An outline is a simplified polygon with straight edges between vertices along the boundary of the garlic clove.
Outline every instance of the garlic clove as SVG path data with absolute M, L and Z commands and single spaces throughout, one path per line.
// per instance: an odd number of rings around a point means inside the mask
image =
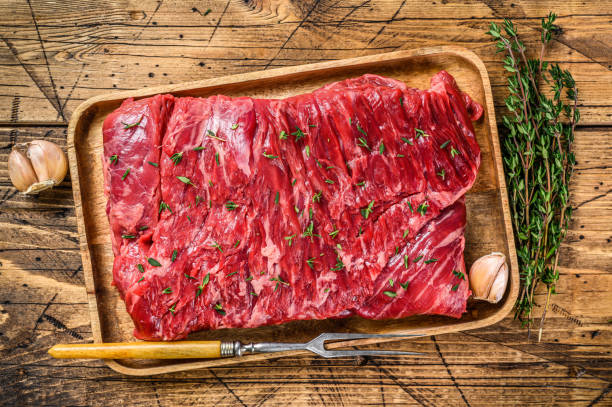
M 62 149 L 54 143 L 43 140 L 34 140 L 28 144 L 27 155 L 31 162 L 37 176 L 38 180 L 43 181 L 52 180 L 54 185 L 61 183 L 66 175 L 68 167 L 66 156 Z
M 505 292 L 509 275 L 509 270 L 504 253 L 495 252 L 482 257 L 476 260 L 470 269 L 469 275 L 470 287 L 473 293 L 473 298 L 487 301 L 491 303 L 497 303 L 502 299 Z
M 498 303 L 502 298 L 506 290 L 507 283 L 509 275 L 509 269 L 507 263 L 504 262 L 500 268 L 498 273 L 494 280 L 489 292 L 488 301 L 492 303 Z
M 62 149 L 56 144 L 43 140 L 34 140 L 34 141 L 13 146 L 12 152 L 9 156 L 8 165 L 9 175 L 14 186 L 20 191 L 26 194 L 34 194 L 54 186 L 62 182 L 66 175 L 68 168 L 68 164 L 66 156 Z
M 38 181 L 36 174 L 29 160 L 23 152 L 19 150 L 19 146 L 14 146 L 9 156 L 8 163 L 8 170 L 11 181 L 16 188 L 21 192 L 26 192 L 29 187 Z

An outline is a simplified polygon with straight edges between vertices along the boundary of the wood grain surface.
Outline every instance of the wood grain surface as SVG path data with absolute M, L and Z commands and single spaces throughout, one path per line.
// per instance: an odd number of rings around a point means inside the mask
M 611 1 L 468 1 L 316 0 L 126 1 L 106 2 L 11 0 L 0 2 L 0 380 L 2 405 L 226 405 L 249 406 L 276 405 L 557 405 L 612 406 L 612 49 Z M 560 256 L 561 278 L 550 308 L 541 343 L 529 341 L 525 330 L 510 317 L 492 327 L 384 345 L 385 348 L 427 352 L 427 357 L 397 359 L 388 357 L 328 360 L 314 357 L 296 357 L 151 377 L 133 378 L 114 373 L 100 361 L 52 360 L 45 351 L 58 342 L 88 343 L 92 338 L 78 242 L 70 178 L 53 190 L 32 198 L 17 194 L 8 181 L 6 162 L 12 144 L 40 137 L 65 145 L 67 120 L 83 100 L 102 93 L 216 77 L 229 74 L 443 44 L 461 45 L 474 51 L 484 60 L 491 79 L 498 120 L 503 113 L 506 85 L 502 66 L 490 39 L 483 34 L 489 22 L 512 16 L 529 46 L 537 44 L 539 19 L 551 9 L 557 12 L 562 31 L 545 56 L 572 71 L 580 91 L 581 122 L 576 135 L 576 172 L 571 184 L 574 216 Z

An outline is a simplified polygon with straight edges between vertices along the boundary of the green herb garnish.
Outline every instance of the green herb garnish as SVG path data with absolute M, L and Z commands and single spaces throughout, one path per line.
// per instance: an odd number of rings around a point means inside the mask
M 148 161 L 147 160 L 148 164 L 149 164 L 155 167 L 159 167 L 159 164 L 154 162 Z
M 452 273 L 459 278 L 463 280 L 465 280 L 465 276 L 463 272 L 460 272 L 456 270 L 453 270 Z
M 382 293 L 391 298 L 393 298 L 397 296 L 397 294 L 395 292 L 391 291 L 385 291 Z
M 278 156 L 270 154 L 266 152 L 263 152 L 263 156 L 269 159 L 273 159 L 278 158 Z
M 239 272 L 237 271 L 233 271 L 235 272 L 232 272 L 226 275 L 226 278 L 236 274 Z
M 198 147 L 194 147 L 193 150 L 194 151 L 200 151 L 205 149 L 205 147 L 203 146 L 196 146 Z
M 329 235 L 333 240 L 336 237 L 339 232 L 339 231 L 340 230 L 337 229 L 333 230 L 333 231 L 329 233 Z
M 138 122 L 130 124 L 123 122 L 120 123 L 124 125 L 124 129 L 129 129 L 137 126 L 140 125 L 140 124 L 142 120 L 142 116 L 141 116 Z
M 218 303 L 219 304 L 215 304 L 214 309 L 220 314 L 225 316 L 226 314 L 225 309 L 224 311 L 222 305 Z
M 210 273 L 207 273 L 203 279 L 202 283 L 198 287 L 195 297 L 196 299 L 202 292 L 204 287 L 209 283 Z
M 383 155 L 382 154 L 384 153 L 385 149 L 384 143 L 381 141 L 379 148 L 379 154 Z
M 137 264 L 137 268 L 140 273 L 144 273 L 145 272 L 144 267 L 142 264 Z
M 227 201 L 225 204 L 225 206 L 228 211 L 232 211 L 236 209 L 238 206 L 237 204 L 232 201 Z
M 169 287 L 167 288 L 166 288 L 161 292 L 164 294 L 168 294 L 172 293 L 172 289 Z
M 283 280 L 282 279 L 279 275 L 278 277 L 276 277 L 270 278 L 270 281 L 277 281 L 277 282 L 282 284 L 288 286 L 291 284 Z
M 164 201 L 160 201 L 159 213 L 160 213 L 164 210 L 168 210 L 171 214 L 172 212 L 172 211 L 168 204 L 167 205 Z
M 288 134 L 283 130 L 282 130 L 279 135 L 279 139 L 282 140 L 286 140 L 288 138 Z
M 367 133 L 362 129 L 358 123 L 356 123 L 357 130 L 361 133 L 366 137 L 368 137 Z
M 298 127 L 296 125 L 296 131 L 290 134 L 294 136 L 295 136 L 295 140 L 296 142 L 300 140 L 300 139 L 305 137 L 305 135 L 302 130 Z
M 216 248 L 218 250 L 222 253 L 223 253 L 223 250 L 221 246 L 216 242 L 215 243 L 210 245 L 210 247 Z
M 152 258 L 148 258 L 148 260 L 147 260 L 150 265 L 156 267 L 161 267 L 161 263 L 159 263 L 156 259 Z
M 415 138 L 424 137 L 429 137 L 429 135 L 422 130 L 417 128 L 415 128 L 415 134 L 416 132 Z
M 413 145 L 413 143 L 410 139 L 403 137 L 400 138 L 406 143 L 410 145 Z
M 441 150 L 442 149 L 443 149 L 448 146 L 448 145 L 450 142 L 450 140 L 445 141 L 442 145 L 440 145 Z
M 420 255 L 416 257 L 413 261 L 413 263 L 417 263 L 419 260 L 423 258 L 423 255 Z
M 360 137 L 359 139 L 358 137 L 358 142 L 357 144 L 362 147 L 366 148 L 367 150 L 371 151 L 371 149 L 367 143 L 367 142 L 364 138 Z
M 175 248 L 172 253 L 171 260 L 171 262 L 174 262 L 176 259 L 178 252 Z
M 121 180 L 125 180 L 125 178 L 129 175 L 130 171 L 130 168 L 127 168 L 123 175 L 122 174 Z
M 109 160 L 111 164 L 117 164 L 118 160 L 118 155 L 116 154 L 109 156 Z
M 364 219 L 369 219 L 368 218 L 373 211 L 373 207 L 375 202 L 374 200 L 370 202 L 366 208 L 362 208 L 360 211 Z
M 222 138 L 217 136 L 214 131 L 208 130 L 207 129 L 206 135 L 209 137 L 216 139 L 220 141 L 225 142 L 226 140 Z
M 417 212 L 420 213 L 421 216 L 423 216 L 426 214 L 429 207 L 429 205 L 425 202 L 424 202 L 417 208 Z
M 179 152 L 171 155 L 170 159 L 173 161 L 174 165 L 178 165 L 182 159 L 183 155 L 183 152 Z
M 303 234 L 304 237 L 311 237 L 315 235 L 313 233 L 314 229 L 313 221 L 311 221 L 304 231 Z
M 123 239 L 133 239 L 137 236 L 133 235 L 125 234 L 121 236 Z
M 177 180 L 178 179 L 182 182 L 188 185 L 194 186 L 194 185 L 190 180 L 189 178 L 182 176 L 177 176 Z
M 335 267 L 331 268 L 331 271 L 339 271 L 343 269 L 345 267 L 339 255 L 338 255 L 336 260 L 336 264 Z
M 231 128 L 232 130 L 236 130 L 239 126 L 239 124 L 237 123 L 233 123 L 235 124 L 232 124 Z
M 424 260 L 424 264 L 428 264 L 433 263 L 438 261 L 438 259 L 433 258 L 425 261 Z

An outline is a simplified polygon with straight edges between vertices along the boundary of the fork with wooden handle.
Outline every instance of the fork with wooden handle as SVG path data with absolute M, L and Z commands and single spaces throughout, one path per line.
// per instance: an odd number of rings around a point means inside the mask
M 48 352 L 54 358 L 90 359 L 181 359 L 214 358 L 241 356 L 246 353 L 280 352 L 294 350 L 307 350 L 327 358 L 347 356 L 398 355 L 422 355 L 424 353 L 400 351 L 376 350 L 329 350 L 325 348 L 325 342 L 332 340 L 353 340 L 375 338 L 403 338 L 424 336 L 419 334 L 392 335 L 384 334 L 332 333 L 325 333 L 306 343 L 276 343 L 272 342 L 256 343 L 245 345 L 239 342 L 205 341 L 151 342 L 116 343 L 72 344 L 60 344 L 53 346 Z

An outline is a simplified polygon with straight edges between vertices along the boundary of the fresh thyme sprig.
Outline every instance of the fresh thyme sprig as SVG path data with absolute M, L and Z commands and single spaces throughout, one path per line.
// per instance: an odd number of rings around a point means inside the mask
M 510 74 L 508 81 L 510 93 L 505 102 L 510 114 L 502 118 L 506 131 L 502 139 L 503 160 L 506 173 L 521 279 L 523 283 L 516 305 L 515 317 L 528 326 L 530 335 L 533 321 L 534 293 L 538 283 L 546 284 L 548 296 L 540 322 L 538 341 L 540 339 L 550 297 L 554 293 L 559 274 L 557 267 L 560 245 L 566 233 L 571 215 L 568 186 L 575 162 L 572 146 L 575 128 L 580 116 L 577 106 L 577 91 L 575 82 L 570 72 L 543 60 L 545 48 L 560 28 L 554 24 L 557 15 L 551 13 L 542 20 L 541 46 L 539 59 L 527 59 L 525 44 L 519 39 L 515 25 L 509 20 L 505 20 L 501 27 L 492 22 L 487 33 L 495 39 L 498 51 L 505 54 L 504 67 Z M 552 92 L 552 98 L 540 87 L 545 83 Z

